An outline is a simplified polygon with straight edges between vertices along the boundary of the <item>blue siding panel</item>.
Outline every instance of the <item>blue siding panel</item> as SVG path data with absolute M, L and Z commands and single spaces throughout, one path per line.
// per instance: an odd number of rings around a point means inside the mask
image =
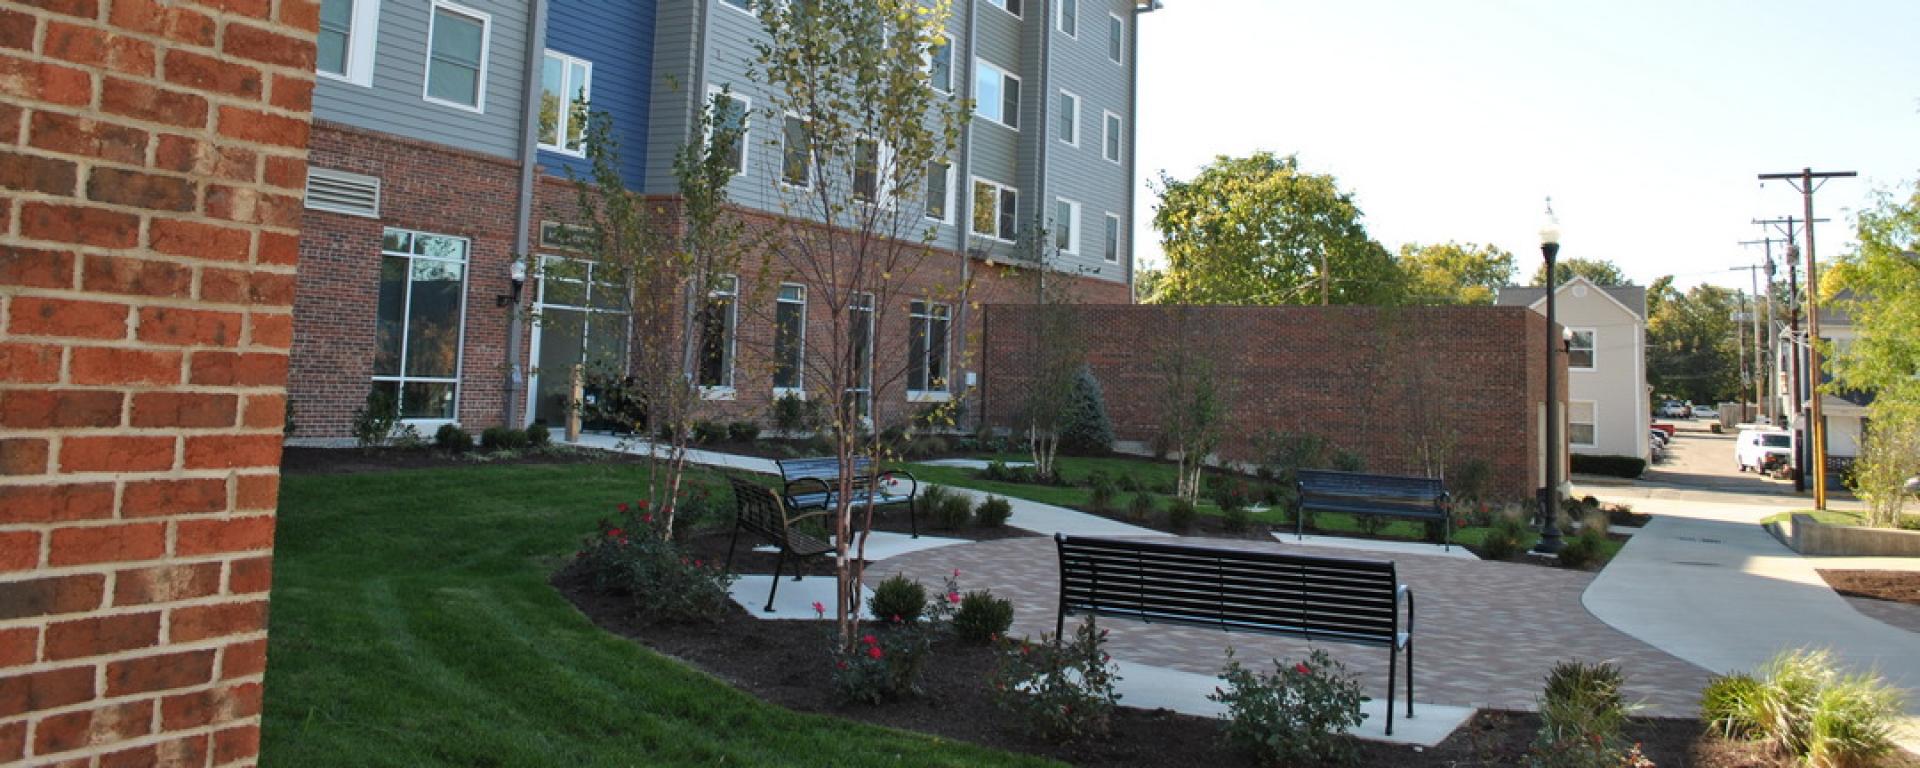
M 616 3 L 599 0 L 550 0 L 545 48 L 592 62 L 591 109 L 610 115 L 619 147 L 623 180 L 630 189 L 642 189 L 645 179 L 653 69 L 655 0 L 625 0 Z M 582 177 L 591 171 L 587 160 L 562 153 L 540 150 L 539 163 L 547 172 L 564 176 L 570 170 Z

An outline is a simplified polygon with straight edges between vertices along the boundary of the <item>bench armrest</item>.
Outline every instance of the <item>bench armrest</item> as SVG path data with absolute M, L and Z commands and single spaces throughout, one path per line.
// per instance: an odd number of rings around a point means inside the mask
M 908 471 L 903 470 L 891 470 L 880 473 L 877 479 L 883 481 L 890 477 L 897 476 L 906 478 L 909 483 L 909 489 L 906 495 L 910 498 L 917 496 L 918 483 L 917 478 Z
M 797 523 L 814 518 L 825 517 L 832 513 L 832 509 L 820 509 L 822 510 L 799 515 L 792 515 L 788 516 L 785 522 L 790 527 Z
M 783 496 L 790 499 L 808 490 L 807 485 L 811 484 L 818 487 L 817 492 L 830 495 L 834 490 L 824 479 L 809 477 L 786 482 L 783 491 Z
M 1399 585 L 1396 592 L 1396 603 L 1404 600 L 1407 618 L 1405 628 L 1405 632 L 1410 638 L 1414 631 L 1415 621 L 1415 603 L 1413 590 L 1408 585 Z

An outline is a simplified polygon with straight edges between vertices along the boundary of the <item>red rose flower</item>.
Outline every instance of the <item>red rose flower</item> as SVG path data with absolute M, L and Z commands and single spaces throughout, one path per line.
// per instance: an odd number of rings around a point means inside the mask
M 610 538 L 620 538 L 623 534 L 623 530 L 619 528 L 611 528 L 606 535 Z
M 623 513 L 628 512 L 629 506 L 625 503 L 618 503 L 617 506 L 617 510 Z
M 1309 667 L 1303 663 L 1298 663 L 1294 669 L 1297 673 L 1305 675 L 1312 673 Z
M 878 642 L 876 637 L 870 633 L 861 638 L 862 642 L 870 645 L 877 645 Z
M 880 659 L 884 657 L 884 652 L 878 645 L 869 647 L 867 652 L 868 656 L 873 659 Z

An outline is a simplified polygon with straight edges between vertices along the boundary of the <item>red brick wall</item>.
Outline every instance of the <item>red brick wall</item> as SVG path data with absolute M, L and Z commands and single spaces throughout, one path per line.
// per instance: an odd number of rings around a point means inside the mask
M 280 443 L 309 116 L 317 3 L 306 0 L 0 2 L 0 763 L 80 765 L 252 764 L 257 754 Z
M 1227 439 L 1219 454 L 1233 460 L 1253 460 L 1253 437 L 1269 431 L 1316 434 L 1364 458 L 1368 470 L 1395 473 L 1415 471 L 1410 423 L 1433 423 L 1432 434 L 1454 434 L 1454 461 L 1477 457 L 1491 461 L 1501 494 L 1527 498 L 1538 485 L 1536 413 L 1544 387 L 1542 317 L 1523 308 L 1181 307 L 1141 305 L 1084 307 L 1079 310 L 1089 339 L 1089 362 L 1102 387 L 1119 440 L 1150 441 L 1158 433 L 1166 384 L 1154 370 L 1176 344 L 1213 360 L 1215 377 L 1229 404 Z M 985 411 L 991 424 L 1010 427 L 1028 379 L 1033 307 L 995 306 L 986 313 Z

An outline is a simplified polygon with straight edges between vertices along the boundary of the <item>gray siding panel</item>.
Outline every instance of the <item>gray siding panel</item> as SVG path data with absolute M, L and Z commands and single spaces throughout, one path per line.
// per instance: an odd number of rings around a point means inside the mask
M 429 25 L 433 6 L 430 0 L 383 0 L 380 10 L 372 87 L 363 87 L 326 77 L 318 78 L 314 96 L 315 117 L 359 127 L 510 158 L 519 157 L 525 83 L 523 70 L 527 32 L 528 0 L 467 0 L 459 6 L 489 15 L 484 110 L 483 114 L 425 101 L 424 94 Z
M 675 191 L 674 160 L 689 131 L 691 102 L 688 89 L 693 88 L 695 44 L 694 37 L 699 17 L 697 3 L 680 0 L 668 0 L 658 3 L 654 39 L 654 58 L 647 138 L 646 181 L 643 191 L 650 194 L 667 194 Z
M 1050 97 L 1065 89 L 1080 97 L 1079 145 L 1075 147 L 1060 141 L 1057 120 L 1050 120 L 1046 129 L 1048 140 L 1048 216 L 1055 198 L 1065 198 L 1081 203 L 1079 255 L 1065 259 L 1064 267 L 1092 273 L 1107 279 L 1124 280 L 1131 247 L 1127 240 L 1134 216 L 1127 206 L 1127 190 L 1135 180 L 1129 178 L 1124 161 L 1134 153 L 1124 138 L 1134 111 L 1129 99 L 1133 63 L 1115 64 L 1108 56 L 1108 13 L 1121 15 L 1130 39 L 1135 27 L 1131 0 L 1081 0 L 1077 40 L 1059 31 L 1050 15 L 1048 21 L 1051 46 Z M 1121 164 L 1103 158 L 1103 123 L 1106 110 L 1122 118 Z M 1119 263 L 1105 262 L 1104 216 L 1110 213 L 1121 216 Z

